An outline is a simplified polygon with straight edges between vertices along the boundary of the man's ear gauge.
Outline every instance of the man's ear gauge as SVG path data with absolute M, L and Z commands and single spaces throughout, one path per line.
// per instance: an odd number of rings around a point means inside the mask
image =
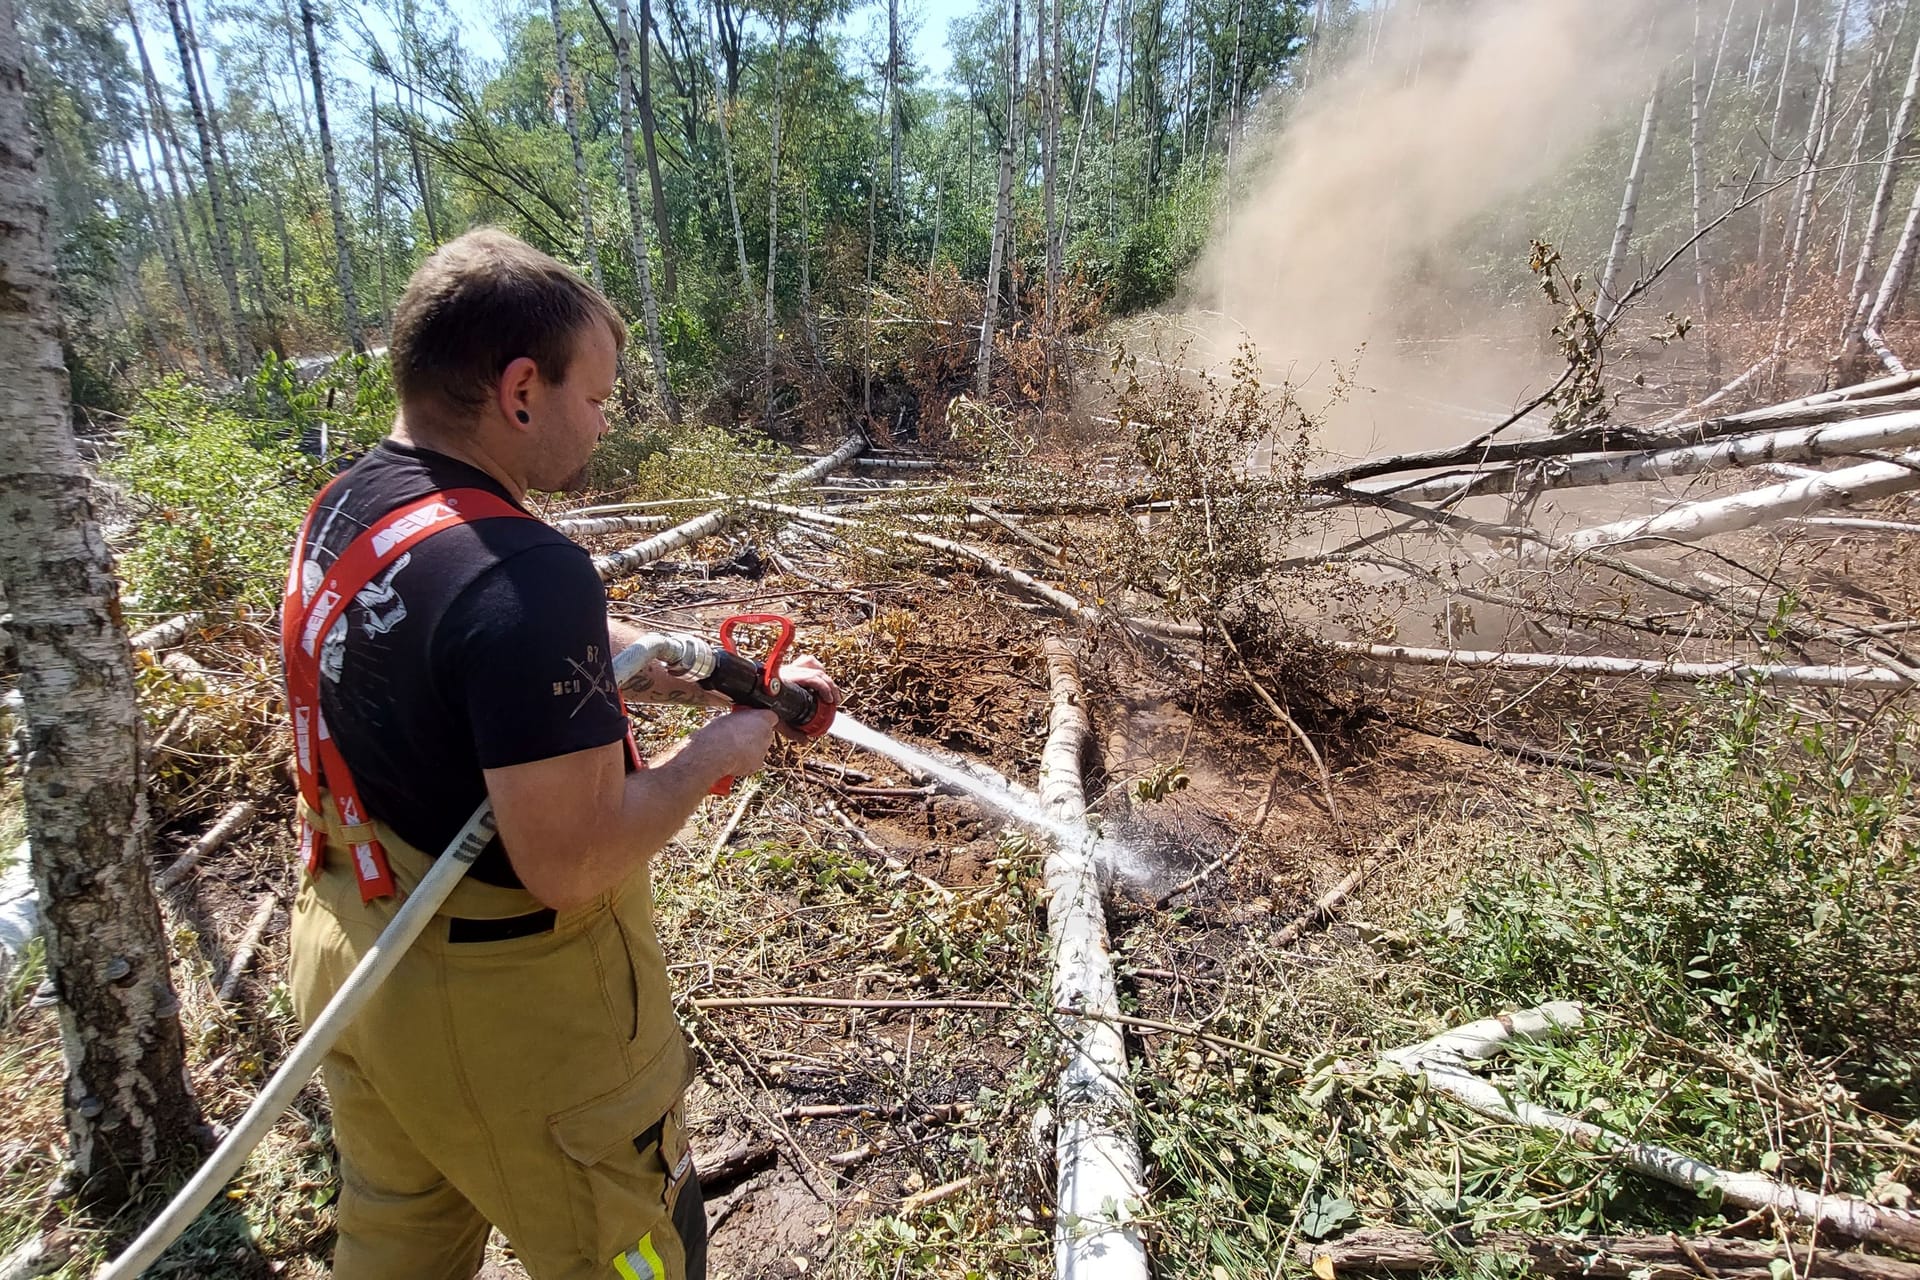
M 526 410 L 522 409 L 516 411 L 516 417 L 519 422 L 523 424 L 530 424 L 530 416 Z

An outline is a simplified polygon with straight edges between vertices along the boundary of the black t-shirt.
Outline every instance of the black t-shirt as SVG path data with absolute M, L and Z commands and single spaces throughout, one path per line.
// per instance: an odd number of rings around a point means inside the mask
M 321 646 L 321 709 L 367 811 L 416 847 L 437 857 L 486 796 L 482 769 L 518 765 L 622 740 L 628 729 L 612 673 L 605 591 L 586 551 L 537 519 L 493 518 L 441 530 L 414 545 L 354 599 Z M 309 599 L 327 568 L 362 530 L 400 506 L 440 490 L 476 487 L 512 501 L 499 482 L 463 461 L 387 440 L 342 475 L 310 525 L 303 588 Z M 519 882 L 496 838 L 469 873 L 488 883 L 517 887 Z

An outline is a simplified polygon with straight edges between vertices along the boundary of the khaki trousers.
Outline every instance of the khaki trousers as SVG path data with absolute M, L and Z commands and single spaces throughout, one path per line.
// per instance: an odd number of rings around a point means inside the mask
M 706 1224 L 685 1130 L 682 1093 L 693 1073 L 675 1016 L 654 927 L 649 879 L 643 870 L 613 894 L 556 916 L 551 929 L 498 941 L 452 941 L 477 930 L 450 921 L 497 921 L 538 913 L 541 905 L 525 892 L 465 880 L 323 1062 L 342 1181 L 333 1274 L 339 1280 L 469 1280 L 480 1264 L 490 1223 L 505 1233 L 533 1280 L 702 1280 Z M 325 805 L 330 852 L 322 875 L 304 878 L 293 915 L 289 980 L 297 1012 L 310 1025 L 431 864 L 379 826 L 399 892 L 396 897 L 362 904 L 331 801 Z

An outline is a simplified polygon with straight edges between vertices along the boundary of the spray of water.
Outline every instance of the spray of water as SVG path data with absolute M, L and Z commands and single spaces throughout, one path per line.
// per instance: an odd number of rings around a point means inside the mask
M 880 754 L 910 769 L 966 792 L 1015 823 L 1067 845 L 1089 847 L 1091 854 L 1111 872 L 1129 876 L 1138 875 L 1137 859 L 1115 841 L 1103 837 L 1084 824 L 1067 823 L 1054 817 L 1035 799 L 1016 792 L 999 779 L 981 776 L 955 763 L 917 749 L 868 726 L 843 710 L 836 715 L 829 733 L 851 745 Z

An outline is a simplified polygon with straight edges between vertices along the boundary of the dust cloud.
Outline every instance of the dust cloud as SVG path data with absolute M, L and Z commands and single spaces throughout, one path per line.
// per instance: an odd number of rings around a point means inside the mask
M 1221 359 L 1245 336 L 1255 342 L 1268 375 L 1294 380 L 1309 403 L 1331 390 L 1333 366 L 1360 358 L 1356 390 L 1331 415 L 1320 444 L 1337 454 L 1352 456 L 1463 440 L 1523 401 L 1557 371 L 1548 332 L 1553 316 L 1527 276 L 1528 241 L 1536 235 L 1561 242 L 1572 265 L 1599 227 L 1611 228 L 1620 187 L 1606 182 L 1569 202 L 1566 175 L 1601 138 L 1637 114 L 1657 69 L 1685 46 L 1682 7 L 1653 0 L 1402 0 L 1371 47 L 1363 35 L 1339 64 L 1285 104 L 1279 127 L 1250 137 L 1233 201 L 1187 281 L 1180 329 L 1197 336 L 1195 359 Z

